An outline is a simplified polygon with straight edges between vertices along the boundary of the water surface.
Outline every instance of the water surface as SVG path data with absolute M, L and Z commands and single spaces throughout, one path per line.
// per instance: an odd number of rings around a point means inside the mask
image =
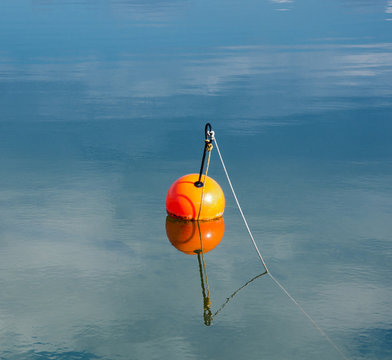
M 197 256 L 186 255 L 174 248 L 166 237 L 165 195 L 171 183 L 180 176 L 199 170 L 204 138 L 204 123 L 211 122 L 243 210 L 269 269 L 349 359 L 390 359 L 392 346 L 391 218 L 392 212 L 392 1 L 236 1 L 64 1 L 2 1 L 0 8 L 0 359 L 337 359 L 343 358 L 268 276 L 261 276 L 235 292 L 263 271 L 233 199 L 215 149 L 208 174 L 220 183 L 226 195 L 225 234 L 218 247 L 204 255 L 211 303 L 212 325 L 205 326 L 202 285 Z

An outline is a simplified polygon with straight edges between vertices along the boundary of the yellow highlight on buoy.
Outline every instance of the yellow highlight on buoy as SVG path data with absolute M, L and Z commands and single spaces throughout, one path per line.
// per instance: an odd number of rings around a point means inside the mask
M 166 198 L 166 208 L 168 215 L 178 218 L 188 220 L 210 220 L 218 218 L 222 216 L 225 208 L 225 198 L 222 189 L 216 181 L 210 177 L 202 178 L 204 182 L 203 186 L 198 186 L 194 184 L 198 182 L 199 174 L 188 174 L 176 180 L 169 189 Z M 202 204 L 199 217 L 199 212 L 201 201 L 202 199 Z M 202 195 L 203 189 L 204 187 L 203 200 Z

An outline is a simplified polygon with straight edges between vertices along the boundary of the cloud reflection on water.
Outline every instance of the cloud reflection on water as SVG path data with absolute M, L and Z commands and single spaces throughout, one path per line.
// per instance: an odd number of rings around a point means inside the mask
M 388 14 L 389 17 L 385 19 L 388 21 L 392 21 L 391 15 L 392 13 L 392 1 L 390 0 L 389 0 L 386 5 L 385 9 L 385 13 Z
M 290 358 L 290 351 L 297 358 L 333 358 L 317 347 L 312 355 L 314 330 L 282 293 L 266 281 L 236 300 L 231 312 L 223 313 L 214 336 L 198 334 L 200 285 L 196 268 L 171 252 L 162 232 L 164 186 L 175 172 L 191 167 L 189 158 L 176 149 L 189 148 L 189 136 L 202 116 L 216 120 L 226 133 L 228 142 L 240 144 L 229 158 L 244 198 L 250 224 L 275 274 L 318 322 L 353 349 L 351 338 L 370 329 L 383 329 L 390 325 L 390 216 L 391 212 L 390 165 L 382 161 L 376 168 L 365 164 L 362 179 L 346 161 L 340 169 L 329 165 L 333 159 L 354 157 L 358 160 L 389 157 L 391 147 L 381 133 L 389 128 L 382 121 L 390 114 L 365 113 L 366 121 L 357 118 L 358 112 L 324 112 L 331 110 L 391 107 L 392 44 L 381 34 L 381 25 L 373 19 L 343 16 L 332 6 L 295 2 L 301 11 L 278 14 L 272 8 L 288 9 L 295 3 L 286 1 L 240 3 L 219 1 L 205 11 L 203 2 L 190 2 L 197 14 L 189 16 L 188 1 L 123 1 L 63 0 L 33 2 L 42 7 L 32 16 L 28 6 L 4 18 L 0 68 L 0 107 L 2 111 L 1 151 L 0 231 L 1 239 L 1 258 L 0 356 L 22 358 L 26 349 L 43 349 L 42 356 L 60 356 L 70 348 L 82 351 L 88 349 L 107 358 L 128 359 L 131 353 L 140 358 L 216 358 L 239 359 L 245 350 L 250 359 L 260 358 L 260 343 L 266 358 Z M 227 206 L 232 229 L 220 251 L 211 255 L 211 278 L 218 305 L 258 264 L 251 247 L 246 245 L 246 231 Z M 293 113 L 302 118 L 321 110 L 324 121 L 333 123 L 333 128 L 287 127 Z M 365 0 L 342 2 L 369 13 L 389 14 L 390 2 Z M 60 120 L 59 124 L 11 124 L 27 120 Z M 308 6 L 320 27 L 309 21 Z M 271 126 L 267 135 L 259 133 L 262 126 Z M 237 155 L 252 147 L 252 154 Z M 215 346 L 226 341 L 230 346 Z M 250 195 L 247 189 L 259 189 Z
M 111 11 L 114 16 L 138 22 L 146 23 L 150 26 L 157 25 L 161 26 L 167 23 L 170 19 L 174 18 L 183 13 L 187 8 L 189 4 L 189 1 L 169 0 L 150 0 L 146 1 L 142 0 L 112 0 L 109 2 Z
M 81 11 L 96 15 L 100 13 L 104 10 L 106 14 L 111 16 L 115 19 L 120 19 L 129 22 L 134 26 L 162 27 L 168 25 L 170 21 L 184 13 L 189 5 L 189 0 L 182 1 L 176 0 L 110 0 L 106 2 L 104 7 L 95 1 L 87 0 L 77 0 L 71 1 L 63 0 L 54 2 L 45 0 L 35 0 L 32 5 L 39 10 L 49 13 L 54 12 L 61 6 L 64 11 L 77 7 Z
M 0 85 L 5 93 L 9 92 L 9 83 L 46 84 L 50 83 L 61 87 L 63 83 L 74 84 L 78 90 L 72 106 L 82 106 L 97 103 L 108 112 L 115 106 L 132 101 L 135 116 L 142 115 L 137 110 L 140 105 L 143 112 L 143 100 L 162 99 L 167 104 L 176 103 L 177 114 L 186 115 L 190 99 L 199 97 L 204 98 L 217 96 L 230 98 L 232 94 L 243 94 L 241 109 L 236 107 L 235 111 L 243 111 L 249 105 L 257 116 L 261 114 L 268 115 L 272 114 L 289 115 L 297 112 L 299 101 L 310 112 L 328 109 L 360 108 L 364 106 L 390 106 L 392 93 L 392 43 L 359 45 L 353 44 L 328 44 L 297 46 L 265 47 L 252 46 L 226 47 L 204 54 L 187 54 L 174 58 L 167 54 L 161 54 L 153 58 L 142 55 L 124 55 L 121 60 L 104 63 L 96 59 L 75 59 L 71 61 L 53 62 L 48 59 L 41 59 L 38 63 L 14 65 L 7 58 L 0 61 Z M 61 96 L 57 96 L 55 101 L 51 102 L 52 94 L 42 85 L 41 93 L 48 95 L 40 98 L 43 104 L 33 111 L 49 116 L 54 115 L 58 108 L 51 108 L 51 103 L 66 101 Z M 159 100 L 156 109 L 161 114 Z M 10 106 L 5 103 L 5 108 Z
M 269 0 L 273 3 L 279 5 L 279 7 L 275 10 L 280 11 L 290 11 L 291 9 L 292 8 L 287 6 L 290 6 L 293 2 L 294 4 L 294 0 Z

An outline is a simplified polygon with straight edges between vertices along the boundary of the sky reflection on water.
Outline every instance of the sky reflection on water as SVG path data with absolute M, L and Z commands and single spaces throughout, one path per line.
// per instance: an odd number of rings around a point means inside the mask
M 3 1 L 0 6 L 0 325 L 0 359 L 240 359 L 336 359 L 339 355 L 270 279 L 262 276 L 243 289 L 215 316 L 211 328 L 203 325 L 203 299 L 197 258 L 177 252 L 166 238 L 164 197 L 169 186 L 178 176 L 199 170 L 205 121 L 211 121 L 243 209 L 269 268 L 349 359 L 391 359 L 391 284 L 392 146 L 392 44 L 391 1 L 274 1 L 137 1 Z M 209 174 L 221 184 L 226 195 L 225 235 L 218 247 L 206 255 L 212 313 L 216 312 L 232 293 L 263 270 L 245 231 L 214 151 Z
M 229 103 L 222 111 L 212 108 L 215 117 L 245 117 L 253 118 L 290 115 L 300 112 L 316 112 L 321 111 L 388 107 L 392 96 L 391 84 L 392 43 L 362 45 L 346 44 L 331 44 L 267 47 L 228 47 L 216 50 L 212 53 L 190 54 L 174 58 L 168 54 L 160 54 L 154 57 L 125 54 L 117 61 L 105 62 L 94 59 L 77 59 L 51 63 L 42 62 L 35 64 L 15 64 L 3 58 L 0 64 L 0 86 L 8 96 L 2 97 L 2 105 L 5 119 L 16 121 L 31 119 L 50 120 L 89 119 L 94 109 L 100 108 L 93 118 L 124 117 L 188 116 L 190 106 L 194 116 L 205 116 L 211 112 L 211 97 L 218 96 Z M 16 86 L 19 90 L 18 102 L 11 89 Z M 36 89 L 44 96 L 37 96 Z M 59 112 L 59 107 L 65 110 Z

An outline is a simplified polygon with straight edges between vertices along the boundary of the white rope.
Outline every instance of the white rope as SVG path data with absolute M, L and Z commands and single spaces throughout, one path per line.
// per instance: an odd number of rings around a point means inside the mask
M 252 241 L 256 251 L 264 267 L 266 272 L 268 273 L 268 269 L 260 252 L 251 232 L 238 200 L 233 187 L 229 176 L 227 171 L 222 157 L 219 148 L 218 144 L 215 137 L 213 137 L 219 157 L 220 159 L 225 173 L 232 192 L 239 210 L 250 237 Z
M 348 359 L 337 346 L 330 338 L 321 328 L 317 323 L 302 307 L 295 299 L 283 286 L 271 273 L 267 273 L 271 278 L 278 286 L 292 301 L 300 310 L 311 322 L 315 328 L 319 331 L 321 335 L 325 337 L 326 339 L 333 347 L 344 359 L 348 360 Z
M 254 239 L 245 217 L 242 210 L 236 195 L 229 176 L 226 168 L 215 137 L 215 133 L 211 130 L 211 139 L 215 141 L 216 148 L 223 168 L 235 200 L 250 237 L 252 241 L 258 255 L 266 271 L 270 277 L 275 283 L 288 297 L 298 308 L 311 322 L 313 325 L 319 332 L 330 344 L 344 359 L 348 360 L 348 359 L 332 340 L 321 328 L 317 323 L 302 307 L 295 299 L 283 286 L 269 271 Z

